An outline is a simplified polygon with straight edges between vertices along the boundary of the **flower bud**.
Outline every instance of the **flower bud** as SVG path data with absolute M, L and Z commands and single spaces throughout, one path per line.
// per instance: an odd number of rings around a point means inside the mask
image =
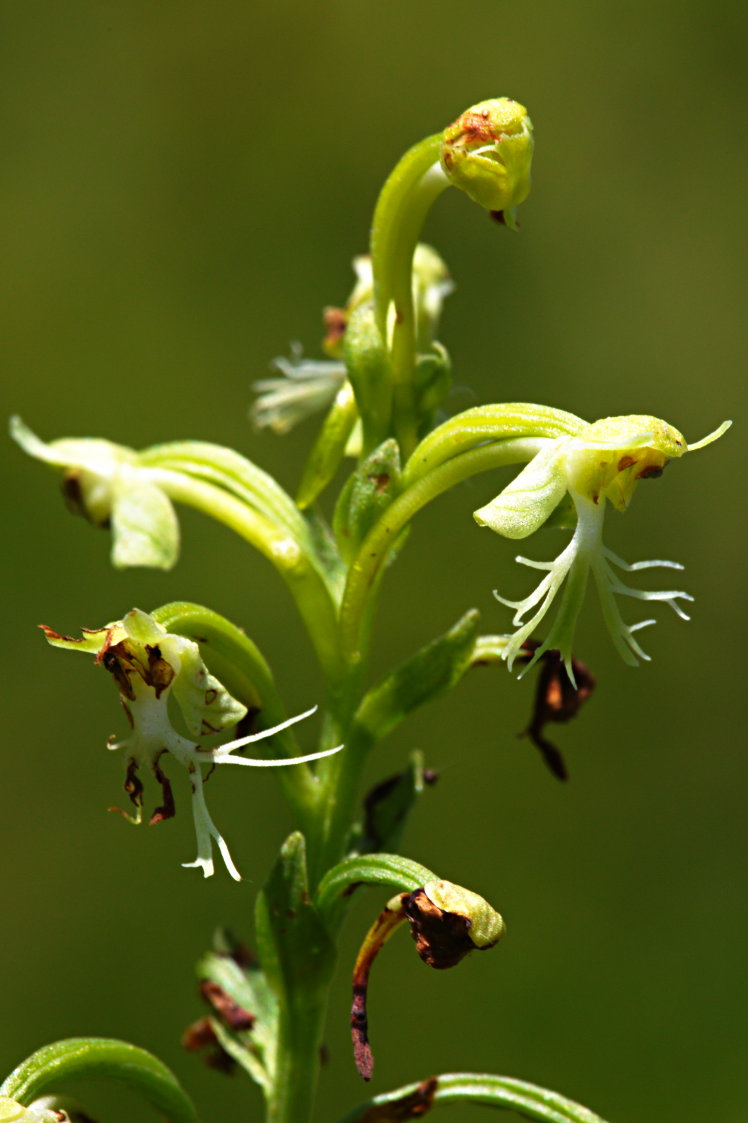
M 491 212 L 500 212 L 507 225 L 515 227 L 514 208 L 525 200 L 529 194 L 533 148 L 533 127 L 525 107 L 510 98 L 498 98 L 479 103 L 466 110 L 454 123 L 444 130 L 441 155 L 442 167 L 450 182 L 467 193 L 472 200 Z
M 478 894 L 445 880 L 434 880 L 412 893 L 403 904 L 419 956 L 428 965 L 437 969 L 445 969 L 456 965 L 466 955 L 475 949 L 484 950 L 495 945 L 505 933 L 505 925 L 501 916 Z
M 438 969 L 445 969 L 456 965 L 473 949 L 485 950 L 495 945 L 505 933 L 505 925 L 501 916 L 481 896 L 448 881 L 434 879 L 410 893 L 399 893 L 390 899 L 369 930 L 359 951 L 353 972 L 353 1000 L 351 1012 L 351 1029 L 356 1067 L 364 1080 L 370 1080 L 373 1072 L 373 1057 L 368 1035 L 368 1018 L 367 1007 L 369 975 L 376 956 L 395 930 L 407 919 L 421 959 L 428 965 Z

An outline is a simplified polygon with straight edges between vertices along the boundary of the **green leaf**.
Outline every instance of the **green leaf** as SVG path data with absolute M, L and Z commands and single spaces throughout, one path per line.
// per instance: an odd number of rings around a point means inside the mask
M 351 893 L 358 885 L 385 886 L 400 892 L 413 892 L 436 878 L 435 874 L 425 866 L 399 855 L 378 853 L 347 858 L 328 871 L 321 881 L 316 894 L 316 903 L 322 917 L 328 922 L 335 914 L 343 898 Z
M 401 722 L 415 708 L 449 690 L 460 680 L 470 666 L 480 620 L 478 610 L 470 610 L 446 633 L 423 648 L 408 660 L 401 664 L 379 684 L 367 693 L 358 709 L 354 721 L 355 735 L 365 743 L 373 743 L 381 739 Z
M 306 849 L 303 835 L 295 831 L 286 840 L 266 885 L 258 896 L 256 906 L 256 924 L 258 949 L 267 979 L 278 998 L 287 1003 L 292 1017 L 304 1018 L 307 1008 L 314 1012 L 328 984 L 334 961 L 334 948 L 309 893 L 306 863 Z
M 73 1080 L 99 1078 L 119 1081 L 139 1092 L 150 1105 L 171 1123 L 198 1123 L 198 1117 L 194 1107 L 171 1070 L 149 1052 L 121 1041 L 97 1038 L 74 1038 L 56 1042 L 40 1049 L 25 1060 L 8 1076 L 0 1088 L 0 1093 L 26 1106 L 45 1093 L 61 1090 Z
M 441 1075 L 372 1098 L 345 1115 L 337 1123 L 395 1123 L 421 1117 L 437 1107 L 473 1103 L 515 1112 L 525 1118 L 546 1123 L 606 1123 L 602 1118 L 581 1105 L 559 1094 L 526 1082 L 506 1077 L 483 1074 L 458 1073 Z
M 314 503 L 333 478 L 343 460 L 347 444 L 358 417 L 355 398 L 350 382 L 345 382 L 338 392 L 307 460 L 297 494 L 297 505 L 302 511 Z
M 354 472 L 341 492 L 334 516 L 334 530 L 341 554 L 348 563 L 354 557 L 365 536 L 380 516 L 400 493 L 400 457 L 399 448 L 395 439 L 389 439 L 379 446 Z

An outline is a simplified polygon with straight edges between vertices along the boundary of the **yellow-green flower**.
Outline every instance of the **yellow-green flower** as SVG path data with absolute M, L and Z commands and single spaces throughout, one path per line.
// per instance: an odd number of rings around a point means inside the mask
M 636 665 L 639 659 L 649 659 L 633 633 L 655 622 L 652 618 L 627 625 L 621 617 L 615 596 L 625 596 L 645 602 L 666 602 L 682 619 L 688 619 L 681 604 L 693 598 L 681 590 L 644 591 L 625 584 L 620 574 L 655 567 L 682 569 L 678 563 L 663 560 L 643 561 L 630 565 L 605 548 L 602 537 L 606 500 L 621 512 L 626 509 L 640 480 L 659 476 L 670 459 L 678 458 L 717 439 L 730 425 L 727 421 L 714 433 L 689 448 L 680 432 L 652 416 L 635 415 L 603 419 L 587 426 L 581 434 L 553 439 L 496 498 L 473 514 L 477 522 L 510 539 L 524 539 L 544 524 L 568 494 L 576 515 L 576 526 L 571 541 L 555 559 L 546 563 L 519 556 L 517 562 L 546 573 L 533 592 L 520 601 L 508 601 L 495 591 L 496 598 L 516 611 L 512 622 L 516 628 L 503 654 L 511 668 L 524 643 L 541 622 L 563 586 L 561 604 L 548 636 L 535 652 L 533 663 L 547 650 L 558 649 L 573 683 L 572 646 L 576 621 L 584 597 L 590 570 L 596 583 L 605 622 L 616 647 L 627 663 Z

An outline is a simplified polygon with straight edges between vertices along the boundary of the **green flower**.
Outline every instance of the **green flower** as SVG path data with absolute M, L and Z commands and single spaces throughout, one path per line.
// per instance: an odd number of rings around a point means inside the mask
M 161 766 L 165 753 L 180 763 L 190 774 L 192 789 L 192 809 L 197 841 L 197 858 L 184 866 L 202 868 L 205 878 L 213 874 L 212 839 L 216 842 L 229 874 L 236 880 L 241 880 L 225 842 L 211 818 L 205 800 L 203 767 L 230 764 L 248 767 L 280 767 L 310 761 L 338 752 L 343 746 L 294 758 L 255 759 L 234 755 L 237 749 L 272 735 L 312 714 L 316 707 L 262 732 L 233 740 L 210 749 L 191 739 L 219 732 L 243 719 L 248 711 L 207 670 L 196 642 L 167 631 L 147 614 L 135 608 L 122 620 L 93 631 L 84 630 L 83 639 L 62 636 L 44 626 L 45 636 L 53 646 L 96 654 L 96 661 L 113 675 L 131 727 L 130 736 L 119 742 L 109 741 L 108 748 L 125 752 L 127 758 L 125 789 L 136 809 L 135 816 L 124 816 L 134 823 L 140 823 L 143 786 L 137 774 L 142 764 L 149 768 L 161 786 L 164 803 L 151 815 L 151 824 L 173 816 L 174 806 L 170 783 Z M 174 730 L 168 710 L 171 696 L 180 710 L 189 738 Z
M 179 525 L 173 505 L 162 489 L 151 480 L 149 469 L 141 465 L 139 454 L 132 449 L 102 439 L 88 438 L 65 438 L 46 443 L 41 440 L 16 416 L 10 422 L 10 434 L 27 454 L 64 470 L 63 489 L 70 506 L 98 526 L 112 528 L 112 562 L 115 567 L 142 566 L 169 569 L 176 563 L 179 550 Z
M 723 434 L 731 422 L 725 422 L 716 432 L 689 448 L 680 432 L 655 417 L 633 415 L 598 420 L 577 436 L 561 437 L 550 442 L 494 500 L 474 513 L 475 521 L 510 539 L 524 539 L 544 524 L 568 494 L 576 515 L 576 526 L 571 541 L 553 561 L 541 562 L 517 556 L 518 563 L 546 572 L 534 591 L 520 601 L 508 601 L 496 592 L 497 600 L 515 610 L 513 634 L 503 655 L 511 669 L 525 642 L 541 622 L 563 586 L 561 605 L 546 640 L 538 647 L 527 669 L 547 650 L 558 649 L 573 683 L 572 647 L 577 616 L 582 606 L 590 570 L 595 580 L 606 626 L 618 651 L 627 663 L 636 665 L 639 659 L 649 660 L 633 633 L 655 622 L 652 618 L 627 625 L 621 616 L 615 596 L 625 596 L 644 602 L 665 602 L 683 619 L 688 619 L 681 602 L 693 600 L 685 591 L 644 591 L 625 584 L 620 575 L 655 567 L 683 569 L 678 563 L 663 560 L 643 561 L 630 565 L 604 547 L 602 537 L 606 500 L 621 512 L 627 508 L 640 479 L 659 477 L 668 461 L 705 446 Z

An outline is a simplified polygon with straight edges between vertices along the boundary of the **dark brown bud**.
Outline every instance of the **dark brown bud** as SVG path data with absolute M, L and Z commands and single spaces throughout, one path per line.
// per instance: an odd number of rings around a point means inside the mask
M 477 948 L 483 950 L 496 944 L 506 930 L 503 919 L 482 897 L 450 882 L 441 880 L 431 882 L 409 895 L 402 903 L 419 956 L 428 965 L 436 969 L 444 969 L 455 966 L 466 955 Z

